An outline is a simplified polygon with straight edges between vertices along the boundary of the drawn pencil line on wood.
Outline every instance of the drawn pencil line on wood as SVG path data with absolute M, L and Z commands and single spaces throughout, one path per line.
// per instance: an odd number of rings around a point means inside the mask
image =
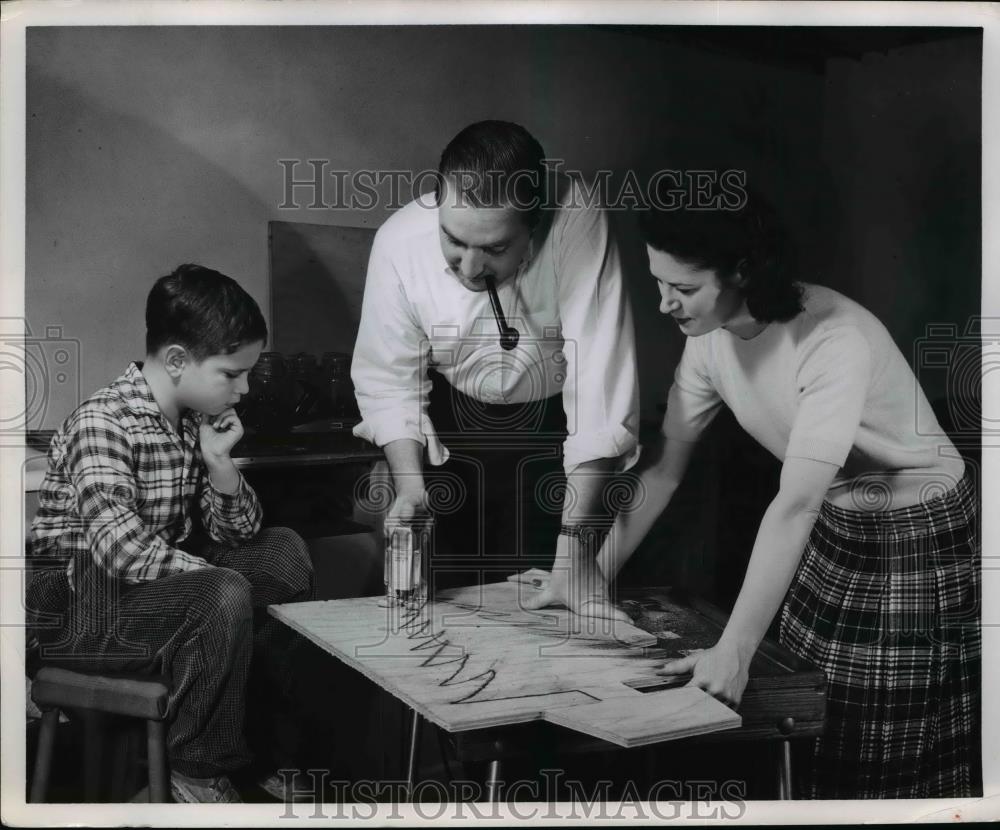
M 438 682 L 438 686 L 444 688 L 482 680 L 481 685 L 468 694 L 447 702 L 452 705 L 475 703 L 492 703 L 518 699 L 549 697 L 568 694 L 581 694 L 596 701 L 601 699 L 580 689 L 569 689 L 485 698 L 480 696 L 497 677 L 496 669 L 490 668 L 469 677 L 457 679 L 466 668 L 472 655 L 465 653 L 438 660 L 442 653 L 452 644 L 459 649 L 465 650 L 447 638 L 447 629 L 427 633 L 433 621 L 431 617 L 422 615 L 428 603 L 424 600 L 406 605 L 406 612 L 400 618 L 400 630 L 407 630 L 406 638 L 419 641 L 408 649 L 412 652 L 435 648 L 434 652 L 418 666 L 435 668 L 459 662 L 459 666 L 449 677 Z M 477 616 L 495 619 L 511 618 L 512 614 L 500 611 L 485 612 L 480 608 L 461 603 L 452 603 L 457 608 L 475 612 Z M 545 636 L 565 636 L 565 632 L 548 630 L 540 624 L 515 623 L 515 627 L 530 628 Z M 583 640 L 592 643 L 598 648 L 607 648 L 607 643 Z
M 437 667 L 459 661 L 458 666 L 450 676 L 438 682 L 438 686 L 444 688 L 482 680 L 482 684 L 469 693 L 449 703 L 455 704 L 471 702 L 489 686 L 498 675 L 492 667 L 469 677 L 458 679 L 468 664 L 471 654 L 464 653 L 443 661 L 434 662 L 453 642 L 447 638 L 447 629 L 425 633 L 431 626 L 432 618 L 422 614 L 428 603 L 424 600 L 416 604 L 410 604 L 406 606 L 407 613 L 401 617 L 400 624 L 401 629 L 415 629 L 406 633 L 406 638 L 419 641 L 408 650 L 414 652 L 436 647 L 435 651 L 419 665 L 423 667 Z
M 458 609 L 468 613 L 460 615 L 451 613 L 443 613 L 442 618 L 442 624 L 447 625 L 452 617 L 457 617 L 461 620 L 471 616 L 484 621 L 494 621 L 507 626 L 529 628 L 543 630 L 558 621 L 558 617 L 554 614 L 538 613 L 531 614 L 532 619 L 520 622 L 512 621 L 514 613 L 506 611 L 486 609 L 481 606 L 458 601 L 453 601 L 449 604 Z
M 601 702 L 602 699 L 582 689 L 573 688 L 571 689 L 555 690 L 514 695 L 507 695 L 500 697 L 483 698 L 475 701 L 468 700 L 452 701 L 451 704 L 464 703 L 493 703 L 514 700 L 518 700 L 530 698 L 553 697 L 561 695 L 582 695 L 596 702 Z

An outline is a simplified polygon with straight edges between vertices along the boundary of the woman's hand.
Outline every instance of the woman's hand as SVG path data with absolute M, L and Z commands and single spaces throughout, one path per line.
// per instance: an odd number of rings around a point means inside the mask
M 687 685 L 699 688 L 733 708 L 738 707 L 748 681 L 750 658 L 746 657 L 737 646 L 721 641 L 712 648 L 667 662 L 655 673 L 668 676 L 692 673 L 692 678 Z

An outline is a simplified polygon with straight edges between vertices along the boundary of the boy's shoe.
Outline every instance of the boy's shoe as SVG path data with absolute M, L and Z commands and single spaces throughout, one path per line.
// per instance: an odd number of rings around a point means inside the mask
M 258 780 L 257 785 L 275 799 L 284 803 L 297 802 L 314 802 L 316 798 L 315 788 L 318 782 L 312 777 L 297 770 L 290 774 L 282 775 L 280 771 L 274 771 Z
M 223 775 L 212 778 L 192 778 L 176 772 L 171 772 L 171 794 L 178 803 L 242 803 L 242 799 L 227 776 Z

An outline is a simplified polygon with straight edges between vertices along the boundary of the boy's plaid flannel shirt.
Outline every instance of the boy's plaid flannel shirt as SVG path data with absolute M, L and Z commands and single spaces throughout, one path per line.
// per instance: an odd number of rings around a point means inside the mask
M 201 415 L 188 410 L 182 417 L 178 435 L 158 406 L 138 364 L 132 362 L 124 374 L 79 406 L 57 431 L 49 447 L 47 473 L 41 487 L 38 510 L 31 529 L 32 556 L 66 557 L 70 584 L 75 586 L 74 571 L 93 564 L 112 579 L 133 584 L 207 566 L 206 560 L 177 548 L 192 532 L 196 509 L 206 532 L 218 542 L 236 545 L 253 537 L 261 528 L 262 512 L 257 496 L 242 476 L 236 494 L 227 495 L 212 487 L 198 446 Z

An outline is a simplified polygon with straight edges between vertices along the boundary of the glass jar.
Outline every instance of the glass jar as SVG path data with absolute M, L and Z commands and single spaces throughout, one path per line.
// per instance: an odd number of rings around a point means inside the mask
M 293 405 L 292 396 L 291 377 L 283 355 L 277 352 L 264 352 L 249 373 L 248 383 L 249 387 L 247 411 L 250 424 L 259 431 L 268 433 L 285 432 L 290 428 Z
M 350 412 L 354 401 L 353 388 L 350 377 L 351 356 L 345 353 L 335 352 L 324 352 L 321 363 L 320 372 L 323 382 L 323 399 L 328 409 L 329 414 L 335 417 L 341 417 Z
M 321 394 L 320 389 L 321 385 L 318 361 L 315 355 L 304 352 L 300 352 L 288 357 L 288 365 L 291 384 L 293 388 L 293 419 L 297 422 L 308 421 L 319 407 Z

